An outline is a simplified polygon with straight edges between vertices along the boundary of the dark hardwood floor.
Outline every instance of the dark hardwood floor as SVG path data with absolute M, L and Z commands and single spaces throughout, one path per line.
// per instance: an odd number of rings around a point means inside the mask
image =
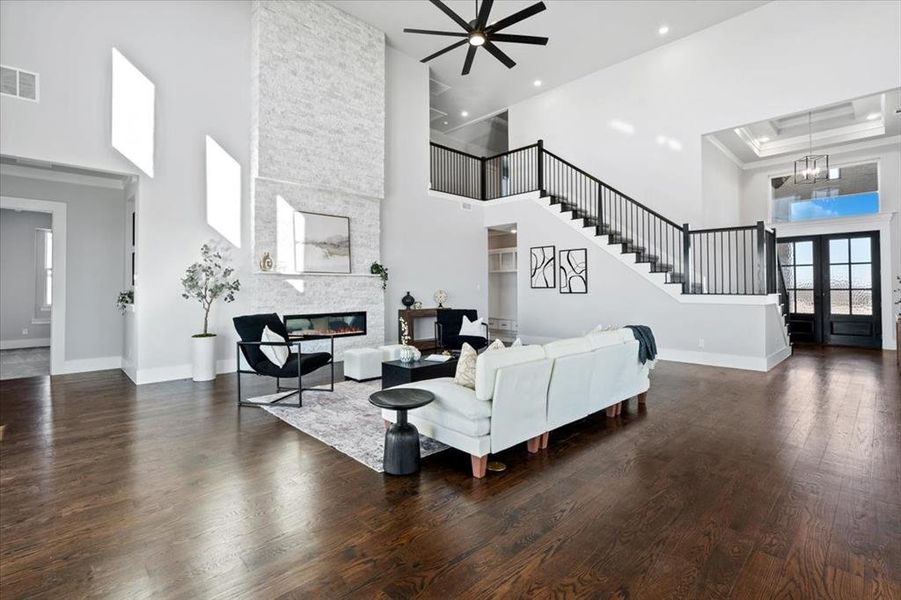
M 202 385 L 185 381 L 136 387 L 118 372 L 0 381 L 0 423 L 7 424 L 0 450 L 0 596 L 4 598 L 248 598 L 305 597 L 476 598 L 901 598 L 901 390 L 894 354 L 863 350 L 804 348 L 769 374 L 662 362 L 655 371 L 646 410 L 632 401 L 620 418 L 608 420 L 600 414 L 552 433 L 548 450 L 529 456 L 524 445 L 500 454 L 509 470 L 473 480 L 467 455 L 453 450 L 425 458 L 420 475 L 400 478 L 380 475 L 257 408 L 235 408 L 233 376 Z

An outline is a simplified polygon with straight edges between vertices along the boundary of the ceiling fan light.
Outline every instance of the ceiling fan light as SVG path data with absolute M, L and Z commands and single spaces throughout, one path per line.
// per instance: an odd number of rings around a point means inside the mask
M 485 43 L 486 39 L 485 35 L 481 32 L 476 31 L 472 33 L 469 37 L 469 43 L 474 46 L 481 46 Z

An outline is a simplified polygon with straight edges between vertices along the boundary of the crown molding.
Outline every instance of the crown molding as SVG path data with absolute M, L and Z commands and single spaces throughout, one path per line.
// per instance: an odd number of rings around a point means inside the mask
M 5 175 L 47 181 L 122 190 L 126 187 L 124 180 L 65 172 L 15 165 L 5 163 L 0 165 L 0 174 Z

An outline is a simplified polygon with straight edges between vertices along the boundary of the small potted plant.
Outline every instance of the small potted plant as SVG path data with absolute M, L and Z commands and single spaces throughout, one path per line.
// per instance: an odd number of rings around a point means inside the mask
M 383 290 L 385 290 L 387 285 L 388 277 L 388 270 L 385 266 L 378 262 L 372 262 L 370 269 L 371 274 L 380 276 Z
M 120 291 L 117 297 L 116 305 L 121 314 L 125 314 L 129 305 L 132 305 L 134 302 L 134 290 Z
M 219 298 L 228 303 L 234 301 L 234 295 L 240 288 L 240 280 L 232 277 L 234 269 L 228 266 L 222 252 L 214 249 L 209 242 L 201 245 L 201 260 L 189 266 L 184 277 L 181 281 L 184 289 L 183 298 L 198 301 L 201 305 L 204 312 L 202 332 L 192 336 L 193 350 L 193 381 L 206 381 L 214 379 L 216 375 L 215 360 L 215 333 L 209 333 L 209 316 L 213 303 Z

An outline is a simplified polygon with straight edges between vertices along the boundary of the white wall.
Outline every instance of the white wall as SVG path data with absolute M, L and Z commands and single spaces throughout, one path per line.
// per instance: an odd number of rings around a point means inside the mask
M 705 136 L 701 145 L 701 155 L 702 195 L 704 199 L 703 212 L 703 220 L 706 227 L 725 227 L 740 224 L 751 225 L 752 221 L 741 221 L 740 212 L 740 201 L 742 169 L 723 153 L 709 138 Z
M 49 314 L 46 323 L 35 323 L 36 310 L 36 229 L 49 229 L 52 224 L 51 214 L 47 213 L 0 209 L 0 349 L 19 347 L 49 346 L 50 333 Z
M 117 293 L 126 288 L 123 279 L 125 258 L 123 253 L 125 200 L 123 190 L 14 176 L 3 174 L 0 178 L 0 187 L 4 196 L 61 202 L 67 204 L 66 243 L 66 296 L 65 361 L 121 357 L 123 321 L 115 306 Z
M 543 138 L 547 148 L 677 222 L 688 222 L 697 228 L 706 225 L 704 203 L 717 201 L 703 197 L 701 135 L 901 86 L 901 2 L 818 2 L 814 11 L 808 2 L 776 1 L 715 26 L 509 107 L 510 147 L 519 147 Z M 611 129 L 608 124 L 613 118 L 633 124 L 635 131 L 631 136 Z M 681 151 L 656 143 L 660 135 L 680 141 Z M 811 60 L 824 75 L 811 77 Z M 710 217 L 721 218 L 714 209 Z
M 0 62 L 41 73 L 41 99 L 37 104 L 3 96 L 0 100 L 0 153 L 118 172 L 139 172 L 110 146 L 110 82 L 111 48 L 115 46 L 156 85 L 155 177 L 141 176 L 138 191 L 138 241 L 135 327 L 138 335 L 139 381 L 190 376 L 190 336 L 201 328 L 200 306 L 181 299 L 179 280 L 186 266 L 198 258 L 200 242 L 218 236 L 205 222 L 204 136 L 209 134 L 242 165 L 243 176 L 243 250 L 235 253 L 239 276 L 247 277 L 250 262 L 248 184 L 250 113 L 250 3 L 241 0 L 162 2 L 136 0 L 127 2 L 78 2 L 4 1 L 0 6 Z M 233 305 L 216 305 L 212 315 L 213 329 L 221 334 L 216 349 L 225 369 L 234 358 L 232 315 L 243 312 L 249 299 L 246 290 Z
M 432 296 L 436 289 L 445 289 L 449 295 L 449 305 L 458 308 L 476 308 L 480 315 L 487 315 L 487 237 L 479 210 L 463 210 L 461 202 L 433 198 L 428 195 L 429 171 L 429 108 L 428 67 L 390 47 L 386 49 L 386 139 L 385 196 L 381 212 L 381 242 L 382 262 L 389 270 L 389 282 L 385 300 L 385 337 L 389 342 L 397 339 L 397 310 L 403 308 L 400 301 L 407 290 L 426 307 L 436 306 Z

